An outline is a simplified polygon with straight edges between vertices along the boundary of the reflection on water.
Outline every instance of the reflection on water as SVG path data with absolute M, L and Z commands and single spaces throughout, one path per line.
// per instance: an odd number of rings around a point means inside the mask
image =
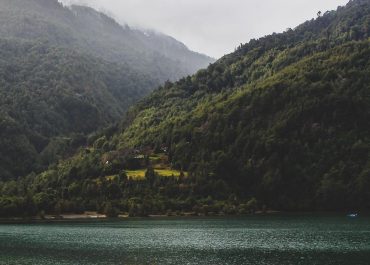
M 259 217 L 204 219 L 144 219 L 117 221 L 95 221 L 23 225 L 25 224 L 0 225 L 0 264 L 116 264 L 134 265 L 171 264 L 239 265 L 244 264 L 278 265 L 315 264 L 349 264 L 368 265 L 370 260 L 370 218 L 360 218 L 353 220 L 343 217 L 271 216 L 273 217 Z

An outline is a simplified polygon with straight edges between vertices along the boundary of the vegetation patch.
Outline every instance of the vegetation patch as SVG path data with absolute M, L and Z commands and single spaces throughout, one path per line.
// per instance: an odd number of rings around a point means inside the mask
M 173 177 L 178 178 L 182 175 L 181 171 L 176 170 L 172 169 L 155 169 L 154 171 L 158 176 L 163 177 Z M 146 169 L 141 169 L 139 170 L 125 170 L 125 172 L 128 178 L 132 180 L 140 180 L 144 179 L 147 171 Z M 117 176 L 110 176 L 105 178 L 107 178 L 107 180 L 115 180 L 113 179 Z M 188 174 L 187 172 L 183 172 L 183 176 L 185 177 L 189 175 Z
M 175 177 L 177 178 L 181 176 L 181 171 L 169 169 L 156 169 L 155 172 L 156 173 L 160 176 L 165 177 Z M 184 176 L 187 176 L 188 174 L 187 172 L 183 172 Z
M 134 180 L 138 180 L 143 179 L 145 178 L 146 170 L 147 169 L 143 169 L 139 170 L 126 170 L 125 172 L 128 178 Z

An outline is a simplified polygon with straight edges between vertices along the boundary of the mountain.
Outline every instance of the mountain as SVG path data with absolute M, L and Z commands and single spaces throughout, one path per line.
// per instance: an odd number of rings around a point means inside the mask
M 120 25 L 111 18 L 88 7 L 77 6 L 65 7 L 56 0 L 0 0 L 0 128 L 0 179 L 8 179 L 26 175 L 33 171 L 39 172 L 42 168 L 73 152 L 76 147 L 86 142 L 86 135 L 119 121 L 128 108 L 165 80 L 174 80 L 191 73 L 213 61 L 211 58 L 190 51 L 181 43 L 170 37 L 153 32 L 149 34 Z
M 126 66 L 102 61 L 93 57 L 82 55 L 76 52 L 56 47 L 47 46 L 42 43 L 13 41 L 13 40 L 0 40 L 0 128 L 0 177 L 4 179 L 28 174 L 33 170 L 38 170 L 41 165 L 46 165 L 53 160 L 49 153 L 45 154 L 58 143 L 62 144 L 57 148 L 64 148 L 65 143 L 75 138 L 79 138 L 102 127 L 107 126 L 117 121 L 130 106 L 148 92 L 157 83 L 144 75 L 137 73 Z
M 13 38 L 31 40 L 46 40 L 51 44 L 74 49 L 81 52 L 88 53 L 108 61 L 127 64 L 133 70 L 149 75 L 160 83 L 168 80 L 176 80 L 207 66 L 215 60 L 211 58 L 191 51 L 183 44 L 174 39 L 162 34 L 131 29 L 127 26 L 122 26 L 110 17 L 91 8 L 84 6 L 73 6 L 65 7 L 56 0 L 0 0 L 0 33 L 3 38 Z
M 139 103 L 128 112 L 120 127 L 95 135 L 88 148 L 82 149 L 74 156 L 51 167 L 41 174 L 33 174 L 19 180 L 2 184 L 1 215 L 31 215 L 41 211 L 57 214 L 63 212 L 100 211 L 112 216 L 125 211 L 131 216 L 154 214 L 190 213 L 195 214 L 241 214 L 262 210 L 310 211 L 315 210 L 369 210 L 370 192 L 370 15 L 370 0 L 356 0 L 281 34 L 273 34 L 240 46 L 235 52 L 222 58 L 207 68 L 174 83 L 168 82 Z

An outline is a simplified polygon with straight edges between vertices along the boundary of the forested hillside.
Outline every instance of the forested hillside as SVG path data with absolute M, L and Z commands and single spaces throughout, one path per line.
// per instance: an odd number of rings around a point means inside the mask
M 72 154 L 78 146 L 86 144 L 86 136 L 94 131 L 111 125 L 119 121 L 130 106 L 145 96 L 153 89 L 166 80 L 175 80 L 195 71 L 213 61 L 211 58 L 190 51 L 181 43 L 167 36 L 156 33 L 145 34 L 141 31 L 122 26 L 111 18 L 88 7 L 77 6 L 65 7 L 56 0 L 0 0 L 0 128 L 0 180 L 25 176 L 33 171 L 38 172 L 53 162 Z
M 84 56 L 72 51 L 46 45 L 42 43 L 13 41 L 14 40 L 0 40 L 0 122 L 1 126 L 0 155 L 0 178 L 6 178 L 25 175 L 54 159 L 47 153 L 43 162 L 38 160 L 51 148 L 55 148 L 58 141 L 62 144 L 62 137 L 58 140 L 49 140 L 53 137 L 59 136 L 70 137 L 74 134 L 77 138 L 116 122 L 131 105 L 143 96 L 147 94 L 156 83 L 147 76 L 135 72 L 126 66 L 105 62 L 88 56 Z
M 40 212 L 55 213 L 94 210 L 114 216 L 121 212 L 128 212 L 131 216 L 177 212 L 199 214 L 219 213 L 240 214 L 268 209 L 297 211 L 318 210 L 370 210 L 370 0 L 355 0 L 346 5 L 286 32 L 268 36 L 241 46 L 237 51 L 219 60 L 208 68 L 174 83 L 168 82 L 130 110 L 119 128 L 98 134 L 94 143 L 71 158 L 51 167 L 43 173 L 0 185 L 3 196 L 0 202 L 0 215 L 30 215 Z

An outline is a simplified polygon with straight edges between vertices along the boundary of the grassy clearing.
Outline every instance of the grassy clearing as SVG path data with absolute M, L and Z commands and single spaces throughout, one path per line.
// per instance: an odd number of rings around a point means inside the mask
M 144 179 L 145 177 L 146 169 L 142 169 L 138 170 L 127 170 L 125 171 L 129 179 L 138 180 Z M 176 170 L 168 169 L 155 169 L 156 174 L 157 174 L 162 177 L 174 177 L 178 178 L 180 175 L 180 171 Z M 184 174 L 186 177 L 188 173 L 184 171 Z
M 173 177 L 171 176 L 178 178 L 180 175 L 180 171 L 169 169 L 156 169 L 155 171 L 159 176 L 166 177 Z M 184 175 L 187 176 L 187 174 L 188 173 L 184 172 Z
M 146 169 L 142 169 L 140 170 L 127 170 L 125 171 L 128 178 L 131 179 L 137 180 L 144 179 L 145 177 Z

